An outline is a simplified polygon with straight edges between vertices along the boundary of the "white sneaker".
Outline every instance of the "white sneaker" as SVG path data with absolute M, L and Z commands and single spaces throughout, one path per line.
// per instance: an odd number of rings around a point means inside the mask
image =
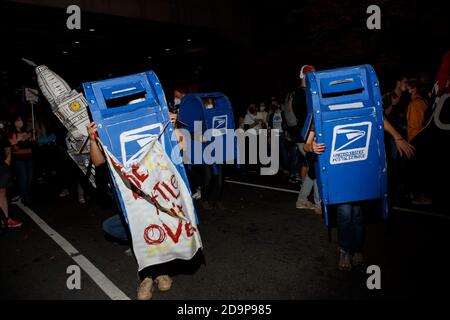
M 314 209 L 315 207 L 310 201 L 306 200 L 299 200 L 301 201 L 297 201 L 296 206 L 297 209 Z
M 140 300 L 150 300 L 152 297 L 154 288 L 153 286 L 153 282 L 152 278 L 148 277 L 144 279 L 140 284 L 137 291 L 137 299 Z
M 199 186 L 196 190 L 196 191 L 192 196 L 193 199 L 196 200 L 202 199 L 201 198 L 201 189 Z
M 65 197 L 69 195 L 70 193 L 68 189 L 65 189 L 57 196 L 61 197 Z
M 314 213 L 318 215 L 322 215 L 322 207 L 320 206 L 315 206 L 314 209 Z
M 169 291 L 171 288 L 173 281 L 168 275 L 161 275 L 156 278 L 155 281 L 160 291 Z

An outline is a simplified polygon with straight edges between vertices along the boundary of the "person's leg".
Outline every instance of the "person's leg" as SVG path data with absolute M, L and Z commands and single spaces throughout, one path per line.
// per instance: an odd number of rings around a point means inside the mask
M 297 149 L 297 145 L 294 143 L 290 143 L 289 150 L 289 166 L 290 176 L 295 178 L 298 174 L 300 161 L 300 155 Z
M 26 166 L 24 162 L 24 160 L 17 160 L 13 162 L 13 166 L 15 174 L 17 178 L 17 181 L 19 192 L 20 197 L 24 200 L 27 193 L 26 190 L 27 179 L 26 178 Z
M 0 189 L 0 210 L 2 210 L 4 214 L 6 219 L 9 219 L 9 212 L 7 199 L 6 194 L 6 190 L 7 189 L 4 188 Z
M 287 148 L 286 144 L 286 140 L 283 134 L 280 134 L 279 141 L 280 159 L 281 165 L 283 169 L 289 171 L 289 157 Z
M 364 242 L 364 228 L 363 215 L 361 206 L 357 205 L 353 205 L 352 220 L 353 229 L 354 245 L 354 252 L 361 253 L 363 248 Z
M 296 204 L 296 208 L 299 209 L 313 209 L 315 208 L 313 204 L 308 200 L 309 195 L 310 195 L 313 188 L 314 184 L 313 180 L 308 176 L 306 176 L 303 181 Z
M 212 185 L 213 187 L 211 195 L 211 202 L 213 205 L 220 204 L 221 198 L 222 200 L 223 188 L 224 184 L 223 165 L 218 164 L 220 165 L 216 165 L 216 173 L 215 175 L 213 171 L 213 175 L 212 179 L 213 183 Z
M 318 184 L 317 183 L 317 179 L 314 179 L 314 183 L 313 187 L 314 191 L 314 204 L 315 208 L 314 209 L 315 213 L 319 214 L 321 215 L 322 213 L 321 200 L 319 192 Z
M 337 232 L 338 244 L 340 252 L 340 256 L 338 265 L 339 269 L 343 271 L 347 271 L 351 270 L 351 259 L 354 252 L 352 220 L 352 204 L 342 204 L 337 206 Z
M 210 200 L 211 202 L 211 181 L 213 173 L 212 166 L 213 165 L 208 165 L 204 164 L 206 165 L 202 165 L 203 169 L 202 186 L 201 185 L 202 193 L 202 204 L 204 209 L 207 210 L 211 209 Z
M 353 231 L 353 225 L 352 221 L 353 207 L 351 204 L 342 204 L 337 206 L 337 233 L 338 243 L 340 250 L 346 252 L 344 253 L 352 254 L 354 253 L 353 236 L 354 232 Z
M 29 202 L 31 201 L 32 189 L 32 185 L 34 170 L 34 164 L 32 159 L 28 159 L 25 164 L 26 174 L 26 192 L 27 194 L 26 201 Z

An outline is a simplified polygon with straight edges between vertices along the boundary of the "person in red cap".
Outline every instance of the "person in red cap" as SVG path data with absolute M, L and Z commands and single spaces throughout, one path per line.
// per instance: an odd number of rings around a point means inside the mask
M 315 155 L 311 153 L 305 154 L 307 162 L 308 171 L 303 180 L 302 185 L 296 204 L 296 209 L 309 209 L 314 210 L 314 212 L 318 214 L 322 214 L 321 203 L 314 169 Z M 300 124 L 302 125 L 306 118 L 306 96 L 305 92 L 306 86 L 306 74 L 310 72 L 314 72 L 315 68 L 311 65 L 304 65 L 300 71 L 300 75 L 301 82 L 300 86 L 302 94 L 300 95 L 303 100 L 301 106 L 299 102 L 294 107 L 301 108 L 304 115 L 302 119 L 299 119 Z M 310 194 L 314 188 L 314 204 L 309 201 L 308 198 Z M 304 143 L 302 143 L 299 149 L 303 151 Z M 297 98 L 299 96 L 296 92 Z

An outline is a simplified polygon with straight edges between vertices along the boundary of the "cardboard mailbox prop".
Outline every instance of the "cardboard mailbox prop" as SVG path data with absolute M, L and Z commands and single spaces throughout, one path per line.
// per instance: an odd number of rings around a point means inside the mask
M 318 143 L 325 143 L 326 151 L 317 157 L 316 172 L 319 188 L 325 211 L 325 224 L 329 223 L 327 206 L 352 202 L 381 199 L 384 218 L 388 216 L 387 199 L 387 177 L 384 138 L 383 113 L 379 82 L 373 68 L 369 65 L 351 67 L 308 73 L 306 90 L 308 115 L 302 133 L 305 140 L 313 123 L 316 137 Z

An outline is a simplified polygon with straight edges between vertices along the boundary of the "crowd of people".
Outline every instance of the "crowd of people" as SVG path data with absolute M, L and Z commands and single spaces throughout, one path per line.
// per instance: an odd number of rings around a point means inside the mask
M 415 152 L 422 142 L 419 133 L 423 130 L 430 116 L 431 109 L 433 84 L 429 75 L 422 73 L 410 78 L 400 73 L 392 77 L 392 86 L 386 80 L 383 89 L 388 89 L 383 95 L 383 104 L 385 128 L 385 144 L 389 171 L 390 195 L 393 203 L 403 203 L 408 200 L 412 205 L 432 205 L 432 199 L 423 181 L 421 166 L 425 165 L 420 153 Z M 301 187 L 296 205 L 298 209 L 310 209 L 318 214 L 322 214 L 319 194 L 315 177 L 314 162 L 314 156 L 309 152 L 305 151 L 305 141 L 300 134 L 305 122 L 307 113 L 305 90 L 306 84 L 305 77 L 307 73 L 315 70 L 313 66 L 305 65 L 300 72 L 300 85 L 295 91 L 288 93 L 282 104 L 274 95 L 270 99 L 269 108 L 266 108 L 266 102 L 251 103 L 247 109 L 247 113 L 239 118 L 239 128 L 246 130 L 250 130 L 257 135 L 261 129 L 276 129 L 280 131 L 279 156 L 281 165 L 279 173 L 295 186 L 300 183 Z
M 80 204 L 85 204 L 92 192 L 87 180 L 68 157 L 64 141 L 66 133 L 51 113 L 11 113 L 2 115 L 0 122 L 0 206 L 3 213 L 6 227 L 13 228 L 23 225 L 9 216 L 8 199 L 29 205 L 33 203 L 33 185 L 47 181 L 59 181 L 58 196 L 64 197 L 74 193 Z M 389 172 L 390 194 L 392 202 L 407 201 L 415 205 L 431 205 L 426 170 L 426 154 L 423 150 L 427 142 L 420 135 L 427 123 L 431 110 L 433 83 L 429 75 L 423 73 L 411 78 L 398 73 L 391 86 L 384 86 L 383 105 L 385 124 L 385 143 Z M 262 130 L 279 130 L 279 145 L 280 173 L 289 183 L 300 187 L 296 208 L 310 210 L 317 214 L 322 215 L 322 206 L 314 166 L 317 155 L 325 151 L 327 146 L 316 143 L 312 128 L 305 140 L 300 133 L 306 119 L 306 74 L 316 70 L 312 65 L 306 65 L 301 68 L 299 86 L 293 91 L 286 95 L 282 102 L 276 96 L 272 96 L 269 102 L 250 103 L 245 115 L 239 119 L 239 127 L 256 135 Z M 340 251 L 339 269 L 346 270 L 362 264 L 363 229 L 362 208 L 357 202 L 338 205 L 337 214 L 338 240 Z M 199 200 L 204 211 L 223 209 L 222 198 L 224 175 L 222 165 L 193 165 L 187 170 L 193 198 Z M 104 157 L 95 140 L 95 123 L 88 128 L 91 140 L 91 158 L 96 169 L 97 193 L 111 197 L 111 184 L 109 180 Z M 172 281 L 165 269 L 157 269 L 142 275 L 138 295 L 142 299 L 150 299 L 154 279 L 162 290 L 170 290 Z M 115 212 L 113 216 L 104 222 L 103 227 L 106 233 L 119 240 L 129 242 L 130 238 L 125 222 L 119 213 Z M 175 90 L 173 107 L 171 120 L 177 127 L 176 106 L 181 104 L 186 92 Z M 245 175 L 252 168 L 245 164 L 240 172 Z

